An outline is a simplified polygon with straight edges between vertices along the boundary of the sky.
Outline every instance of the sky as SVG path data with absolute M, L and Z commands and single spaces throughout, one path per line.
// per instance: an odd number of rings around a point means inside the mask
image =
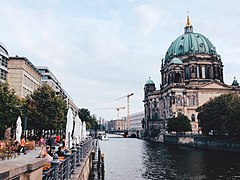
M 160 73 L 161 61 L 171 43 L 179 36 L 183 34 L 188 10 L 194 32 L 200 33 L 207 37 L 214 45 L 224 64 L 224 80 L 225 84 L 231 84 L 235 76 L 240 81 L 240 30 L 240 0 L 202 0 L 196 1 L 184 0 L 97 0 L 9 0 L 0 0 L 1 6 L 0 27 L 0 40 L 6 47 L 10 56 L 22 56 L 27 58 L 36 66 L 47 66 L 61 83 L 62 86 L 72 98 L 75 104 L 80 108 L 88 108 L 91 113 L 106 120 L 117 119 L 117 107 L 127 107 L 127 98 L 116 100 L 129 94 L 134 93 L 130 98 L 130 114 L 143 111 L 143 87 L 149 76 L 156 83 L 156 89 L 160 89 Z M 127 108 L 119 111 L 120 117 L 127 116 Z

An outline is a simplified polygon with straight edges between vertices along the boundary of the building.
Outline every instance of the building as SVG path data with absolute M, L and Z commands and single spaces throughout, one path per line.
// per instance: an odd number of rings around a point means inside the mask
M 57 93 L 55 94 L 60 94 L 64 95 L 64 91 L 61 86 L 61 84 L 51 71 L 49 69 L 47 66 L 36 66 L 41 75 L 41 78 L 42 84 L 46 84 L 53 88 L 53 90 Z
M 8 66 L 8 70 L 7 81 L 9 85 L 9 87 L 15 90 L 16 91 L 16 95 L 20 97 L 25 97 L 29 94 L 33 93 L 33 91 L 37 89 L 41 84 L 41 76 L 37 68 L 25 57 L 21 57 L 15 56 L 17 57 L 9 57 Z
M 76 115 L 78 111 L 78 108 L 73 101 L 73 100 L 67 92 L 62 87 L 60 82 L 50 70 L 47 66 L 37 66 L 37 68 L 39 71 L 41 75 L 41 80 L 43 84 L 46 84 L 53 88 L 57 95 L 62 94 L 65 99 L 67 103 L 68 106 L 72 108 L 74 115 Z
M 194 32 L 188 15 L 187 22 L 184 28 L 184 34 L 180 35 L 174 42 L 172 42 L 166 53 L 165 58 L 162 59 L 161 71 L 161 82 L 160 89 L 156 91 L 155 83 L 149 78 L 144 87 L 144 121 L 143 123 L 146 137 L 155 137 L 166 132 L 167 128 L 167 123 L 169 118 L 176 117 L 180 114 L 184 114 L 190 119 L 193 133 L 199 133 L 202 131 L 199 127 L 196 109 L 211 99 L 222 94 L 231 93 L 239 93 L 240 88 L 236 78 L 231 86 L 224 83 L 223 70 L 223 63 L 220 55 L 218 55 L 216 49 L 209 39 L 199 33 Z
M 141 131 L 143 130 L 142 126 L 142 122 L 144 118 L 144 112 L 142 111 L 140 112 L 138 112 L 130 115 L 130 131 Z
M 108 130 L 111 131 L 122 131 L 126 130 L 125 126 L 126 128 L 126 120 L 124 119 L 118 119 L 116 120 L 112 120 L 108 122 Z
M 8 66 L 8 61 L 9 57 L 8 52 L 5 46 L 1 43 L 0 44 L 0 82 L 5 82 L 7 80 Z

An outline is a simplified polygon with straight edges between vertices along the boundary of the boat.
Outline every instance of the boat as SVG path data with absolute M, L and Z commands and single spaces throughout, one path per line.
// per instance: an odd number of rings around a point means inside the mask
M 98 138 L 103 141 L 108 141 L 109 139 L 107 135 L 102 135 Z

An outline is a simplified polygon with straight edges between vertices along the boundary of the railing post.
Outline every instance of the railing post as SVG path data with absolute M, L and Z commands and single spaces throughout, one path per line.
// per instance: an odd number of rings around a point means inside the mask
M 66 176 L 66 179 L 68 180 L 70 177 L 70 158 L 71 154 L 70 154 L 69 150 L 66 150 L 65 154 L 64 154 L 66 161 L 66 174 L 65 172 Z
M 101 171 L 102 176 L 102 180 L 104 180 L 105 171 L 104 168 L 104 154 L 102 154 L 101 157 L 101 162 L 102 160 L 101 165 L 101 170 L 102 172 Z
M 58 159 L 58 155 L 56 154 L 54 154 L 53 159 L 51 162 L 51 165 L 54 169 L 54 175 L 53 179 L 55 180 L 59 180 L 59 169 L 60 161 Z
M 84 154 L 84 142 L 82 142 L 81 145 L 81 162 L 83 160 Z
M 76 154 L 77 152 L 76 156 L 77 154 L 77 162 L 76 162 L 78 167 L 79 165 L 80 167 L 81 158 L 80 149 L 80 145 L 77 144 L 76 146 L 77 150 Z
M 76 169 L 76 160 L 77 150 L 74 145 L 73 148 L 70 150 L 72 150 L 73 158 L 73 173 L 75 173 Z

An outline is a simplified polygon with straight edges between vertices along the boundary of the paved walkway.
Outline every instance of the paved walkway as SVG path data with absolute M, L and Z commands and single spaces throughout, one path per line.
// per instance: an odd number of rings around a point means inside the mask
M 46 161 L 44 158 L 37 158 L 38 154 L 40 150 L 40 147 L 37 147 L 37 148 L 26 152 L 28 153 L 25 155 L 22 153 L 15 158 L 13 159 L 8 160 L 0 161 L 0 179 L 6 179 L 3 177 L 8 177 L 10 178 L 27 171 L 30 170 L 32 170 L 38 167 L 40 167 L 47 162 Z

